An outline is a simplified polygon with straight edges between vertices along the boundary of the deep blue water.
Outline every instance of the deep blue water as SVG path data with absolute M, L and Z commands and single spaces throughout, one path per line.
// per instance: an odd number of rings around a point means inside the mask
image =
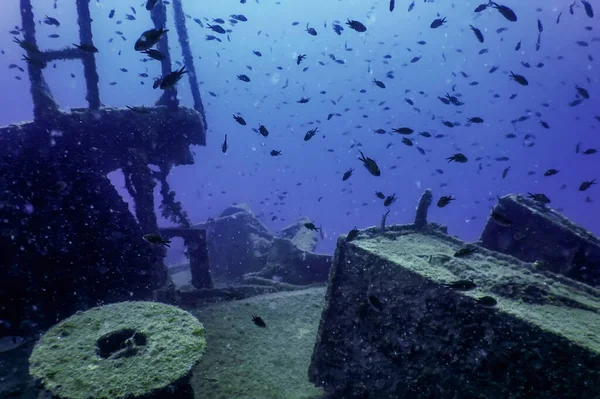
M 254 1 L 183 1 L 192 49 L 208 122 L 207 146 L 195 148 L 196 164 L 173 169 L 170 182 L 194 222 L 201 222 L 235 202 L 247 202 L 269 227 L 276 230 L 306 215 L 324 228 L 326 239 L 319 244 L 319 251 L 333 251 L 337 236 L 355 227 L 378 225 L 386 209 L 373 193 L 396 194 L 397 200 L 390 207 L 389 224 L 412 222 L 415 207 L 424 189 L 432 187 L 435 199 L 450 194 L 457 199 L 445 208 L 431 207 L 430 219 L 448 226 L 450 232 L 466 240 L 477 239 L 497 196 L 513 193 L 544 193 L 568 217 L 596 234 L 600 232 L 599 184 L 582 193 L 577 189 L 582 182 L 600 178 L 600 154 L 582 155 L 583 150 L 600 147 L 598 98 L 600 94 L 598 66 L 600 39 L 598 17 L 590 19 L 579 2 L 570 14 L 568 1 L 504 0 L 518 15 L 518 22 L 509 22 L 493 8 L 477 14 L 473 12 L 479 1 L 417 1 L 412 12 L 408 12 L 409 1 L 396 1 L 396 9 L 391 14 L 388 1 Z M 152 105 L 160 93 L 152 88 L 153 79 L 160 75 L 159 62 L 144 62 L 132 45 L 142 31 L 153 27 L 141 1 L 90 1 L 102 101 L 106 106 Z M 27 75 L 8 65 L 26 66 L 8 31 L 20 26 L 19 1 L 4 0 L 0 17 L 4 35 L 0 35 L 2 103 L 0 126 L 33 119 Z M 74 2 L 66 1 L 35 0 L 38 45 L 43 49 L 61 48 L 78 42 Z M 69 60 L 46 68 L 45 76 L 61 109 L 86 106 L 82 63 Z M 371 176 L 358 160 L 359 149 L 380 164 L 381 177 Z M 174 61 L 182 60 L 168 4 L 171 53 Z M 414 146 L 408 147 L 392 128 L 411 127 Z M 206 26 L 215 18 L 224 18 L 225 36 L 211 32 Z M 191 105 L 188 82 L 185 78 L 178 85 L 181 103 Z M 591 97 L 575 107 L 568 104 L 579 97 L 575 85 L 585 88 Z M 345 23 L 348 18 L 362 22 L 368 28 L 364 34 L 351 30 Z M 463 106 L 445 105 L 438 98 L 448 94 L 457 95 Z M 446 162 L 446 158 L 460 151 L 470 159 L 464 164 Z M 525 88 L 509 78 L 510 71 L 525 76 L 530 83 Z M 243 14 L 249 21 L 232 25 L 228 22 L 230 14 Z M 42 23 L 45 14 L 61 21 L 60 28 Z M 468 25 L 480 28 L 486 42 L 480 44 Z M 262 124 L 272 133 L 266 139 L 252 130 Z M 120 171 L 110 175 L 125 197 Z M 431 30 L 431 21 L 446 16 L 447 24 Z M 239 112 L 249 124 L 240 127 L 231 116 Z M 305 133 L 316 126 L 319 130 L 310 141 L 303 141 Z M 345 29 L 339 36 L 331 28 L 336 19 Z M 537 52 L 538 19 L 542 22 L 541 47 Z M 480 117 L 485 123 L 467 126 L 467 118 Z M 230 147 L 225 155 L 220 147 L 226 133 Z M 178 248 L 169 255 L 173 263 L 183 257 Z M 354 167 L 353 177 L 343 183 L 342 174 Z M 552 167 L 560 173 L 546 178 L 544 172 Z M 316 37 L 306 33 L 306 24 L 318 31 Z M 219 37 L 222 42 L 204 40 L 209 33 Z M 247 74 L 251 82 L 236 80 L 238 74 Z M 372 84 L 373 78 L 384 82 L 385 89 Z M 306 59 L 297 66 L 297 55 L 306 53 Z M 443 120 L 461 124 L 452 128 L 443 125 Z M 281 150 L 282 156 L 271 157 L 270 150 Z M 523 116 L 529 117 L 525 122 L 510 123 Z M 304 105 L 296 102 L 303 97 L 311 99 Z M 426 138 L 420 132 L 444 136 Z M 114 7 L 115 18 L 107 17 Z M 327 120 L 329 113 L 341 114 Z M 373 133 L 384 128 L 387 134 Z

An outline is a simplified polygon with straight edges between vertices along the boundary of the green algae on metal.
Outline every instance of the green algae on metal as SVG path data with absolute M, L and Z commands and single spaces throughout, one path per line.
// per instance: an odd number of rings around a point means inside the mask
M 45 388 L 58 397 L 73 399 L 137 397 L 150 394 L 186 380 L 191 374 L 193 368 L 203 355 L 206 345 L 204 326 L 189 313 L 176 307 L 159 303 L 133 301 L 119 303 L 93 308 L 85 312 L 79 312 L 54 326 L 44 334 L 35 346 L 30 358 L 30 374 L 42 382 Z M 137 352 L 130 357 L 102 358 L 97 344 L 102 338 L 120 331 L 132 331 L 144 337 L 145 343 L 137 348 Z

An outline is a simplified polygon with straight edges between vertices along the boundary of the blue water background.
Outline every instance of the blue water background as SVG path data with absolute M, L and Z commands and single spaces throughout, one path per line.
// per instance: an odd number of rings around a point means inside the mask
M 599 184 L 582 193 L 577 188 L 582 181 L 600 178 L 600 154 L 586 156 L 575 153 L 575 146 L 600 149 L 599 108 L 600 49 L 598 15 L 590 20 L 578 4 L 570 16 L 569 1 L 505 0 L 518 13 L 518 23 L 507 22 L 496 10 L 472 13 L 480 1 L 417 1 L 413 12 L 407 13 L 408 1 L 397 1 L 395 12 L 389 13 L 387 1 L 296 0 L 292 1 L 198 1 L 184 0 L 184 12 L 203 21 L 205 28 L 187 18 L 190 41 L 208 120 L 207 146 L 194 148 L 196 164 L 174 168 L 168 179 L 194 222 L 201 222 L 235 202 L 248 203 L 270 229 L 277 230 L 305 215 L 323 226 L 326 237 L 317 250 L 332 252 L 337 236 L 355 227 L 378 225 L 385 208 L 374 191 L 397 195 L 387 223 L 411 223 L 419 197 L 426 188 L 432 188 L 436 202 L 440 195 L 453 195 L 457 200 L 444 209 L 430 208 L 430 220 L 449 226 L 449 232 L 467 240 L 477 239 L 498 196 L 513 193 L 545 193 L 565 215 L 596 234 L 600 233 Z M 143 30 L 153 27 L 141 1 L 94 0 L 90 1 L 102 101 L 106 106 L 152 106 L 160 93 L 152 88 L 152 80 L 161 74 L 158 61 L 144 62 L 132 45 Z M 0 16 L 2 56 L 0 126 L 33 119 L 27 74 L 7 67 L 13 63 L 26 67 L 9 31 L 20 24 L 19 0 L 3 0 Z M 51 0 L 33 0 L 40 49 L 55 49 L 78 42 L 74 1 L 59 0 L 56 11 Z M 76 60 L 49 65 L 44 74 L 61 109 L 86 107 L 82 64 Z M 372 131 L 404 126 L 445 136 L 442 140 L 411 135 L 427 155 L 401 143 L 401 135 L 377 135 Z M 244 14 L 249 21 L 238 23 L 227 37 L 207 30 L 205 17 L 229 19 L 230 14 Z M 364 35 L 346 28 L 340 37 L 331 30 L 334 19 L 344 23 L 348 17 L 362 22 L 369 28 Z M 357 159 L 360 142 L 362 151 L 381 165 L 382 177 L 371 177 Z M 182 60 L 170 4 L 168 10 L 169 42 L 173 61 Z M 436 97 L 451 93 L 454 84 L 464 106 L 443 105 Z M 576 98 L 575 84 L 585 87 L 592 97 L 574 108 L 567 104 Z M 192 106 L 187 78 L 177 84 L 182 104 Z M 470 157 L 467 164 L 447 163 L 445 158 L 459 151 Z M 524 88 L 509 79 L 509 71 L 525 75 L 531 84 Z M 125 199 L 129 202 L 119 170 L 110 175 Z M 535 50 L 538 17 L 544 25 L 540 52 Z M 447 17 L 448 24 L 432 31 L 428 25 L 439 16 Z M 485 44 L 479 44 L 468 25 L 479 27 L 485 36 Z M 46 14 L 60 20 L 59 29 L 40 22 Z M 266 139 L 250 129 L 263 123 L 271 133 Z M 467 117 L 483 117 L 485 124 L 466 127 Z M 306 143 L 304 133 L 317 125 L 320 132 Z M 249 126 L 239 126 L 231 116 L 239 111 Z M 225 133 L 230 140 L 227 155 L 220 151 Z M 342 182 L 342 174 L 351 167 L 356 171 L 348 181 Z M 135 21 L 125 20 L 131 4 L 136 10 Z M 319 32 L 315 38 L 305 32 L 307 22 Z M 513 126 L 510 121 L 529 114 L 530 120 Z M 169 255 L 173 263 L 182 257 L 179 247 Z M 549 167 L 561 170 L 557 176 L 543 177 Z M 441 120 L 463 123 L 452 129 L 443 126 Z M 224 41 L 204 41 L 207 33 L 220 37 Z M 250 84 L 235 79 L 237 74 L 248 74 Z M 372 84 L 374 77 L 386 83 L 385 90 Z M 295 62 L 298 54 L 308 54 L 300 67 Z M 342 65 L 332 62 L 329 53 L 346 62 Z M 279 158 L 268 155 L 272 149 L 283 151 Z M 304 96 L 311 99 L 306 105 L 295 102 Z M 509 162 L 496 162 L 494 157 L 510 157 Z M 541 128 L 539 120 L 547 121 L 551 129 Z M 510 165 L 508 176 L 502 180 L 502 170 Z M 588 41 L 589 47 L 577 46 L 576 41 Z M 117 9 L 114 19 L 107 18 L 112 8 Z M 413 99 L 417 112 L 404 100 Z M 417 63 L 409 63 L 414 56 L 423 57 Z M 487 73 L 492 66 L 500 67 L 494 74 Z M 395 79 L 386 78 L 386 72 L 393 71 Z M 342 113 L 327 121 L 328 113 Z M 521 65 L 522 61 L 532 64 L 530 70 Z M 495 30 L 505 27 L 509 29 L 499 35 Z M 508 133 L 515 133 L 518 138 L 506 139 Z M 256 57 L 251 50 L 259 50 L 263 56 Z M 283 202 L 276 196 L 288 192 Z M 125 41 L 114 33 L 122 30 Z M 513 50 L 521 39 L 521 51 Z M 562 11 L 561 24 L 554 23 Z M 536 139 L 523 140 L 528 133 Z M 61 38 L 47 37 L 58 32 Z M 137 76 L 148 72 L 148 79 Z M 489 53 L 478 54 L 485 47 Z

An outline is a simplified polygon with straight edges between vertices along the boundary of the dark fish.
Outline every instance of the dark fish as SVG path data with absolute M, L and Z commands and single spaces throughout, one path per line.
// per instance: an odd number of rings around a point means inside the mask
M 359 231 L 356 227 L 350 231 L 346 237 L 345 241 L 348 242 L 350 242 L 357 238 L 359 234 Z
M 590 181 L 585 181 L 582 183 L 580 185 L 578 189 L 580 191 L 585 191 L 591 187 L 593 185 L 597 184 L 596 181 L 596 179 L 594 179 Z
M 395 0 L 390 0 L 389 7 L 389 11 L 392 12 L 393 12 L 393 11 L 395 7 Z
M 515 49 L 515 51 L 519 51 L 521 47 L 521 41 L 519 41 L 516 46 Z
M 311 36 L 315 36 L 317 35 L 317 31 L 313 28 L 309 28 L 309 26 L 307 22 L 306 31 L 306 32 L 310 34 Z
M 433 21 L 430 25 L 430 29 L 434 29 L 438 28 L 443 25 L 447 22 L 445 17 L 443 18 L 438 18 Z
M 378 311 L 382 311 L 384 307 L 383 306 L 382 302 L 374 295 L 373 294 L 369 294 L 368 297 L 369 304 Z
M 465 257 L 477 251 L 476 247 L 471 245 L 462 246 L 459 250 L 454 253 L 454 257 Z
M 475 9 L 474 12 L 478 13 L 483 11 L 487 9 L 487 7 L 491 4 L 486 3 L 478 5 Z
M 185 67 L 184 65 L 181 69 L 171 72 L 165 76 L 161 79 L 161 82 L 159 87 L 163 90 L 165 90 L 174 87 L 187 71 L 186 72 Z
M 478 297 L 477 301 L 481 306 L 486 307 L 493 307 L 497 304 L 497 300 L 490 296 L 484 296 L 479 298 Z
M 259 57 L 263 56 L 261 55 L 263 54 L 259 51 L 254 50 L 253 53 L 254 54 Z
M 377 191 L 376 193 L 375 191 L 375 195 L 380 199 L 385 199 L 385 195 L 381 192 Z
M 540 121 L 540 123 L 544 128 L 548 129 L 550 128 L 548 123 L 544 121 Z
M 266 127 L 261 124 L 259 127 L 259 132 L 262 136 L 267 137 L 269 134 L 268 129 L 267 131 Z
M 245 126 L 246 124 L 246 122 L 243 117 L 239 116 L 234 114 L 233 117 L 237 123 L 238 122 L 240 125 Z
M 227 152 L 228 147 L 227 138 L 227 134 L 225 134 L 224 143 L 223 141 L 222 148 L 222 152 L 225 153 Z
M 457 290 L 462 291 L 467 291 L 476 288 L 476 284 L 473 281 L 469 280 L 460 280 L 450 283 L 444 284 L 444 286 Z
M 112 9 L 109 13 L 108 18 L 111 19 L 113 18 L 115 13 L 115 9 Z
M 311 231 L 320 231 L 320 228 L 316 227 L 317 226 L 314 223 L 310 222 L 303 224 L 305 228 Z
M 528 193 L 528 198 L 529 198 L 537 202 L 544 204 L 549 204 L 551 201 L 546 195 L 542 193 L 538 193 L 534 194 L 532 193 Z
M 137 51 L 143 51 L 149 49 L 158 43 L 163 34 L 167 33 L 169 31 L 162 28 L 156 29 L 151 29 L 143 32 L 139 39 L 135 42 L 134 49 Z
M 408 127 L 402 127 L 400 128 L 394 128 L 393 131 L 397 133 L 405 135 L 411 134 L 415 131 L 414 130 Z
M 44 23 L 48 25 L 60 27 L 60 23 L 57 19 L 47 16 L 46 14 L 44 21 Z
M 301 54 L 297 56 L 297 65 L 301 65 L 299 64 L 305 59 L 306 55 L 307 54 Z
M 270 155 L 274 157 L 279 156 L 280 156 L 282 152 L 278 150 L 271 150 L 270 153 Z
M 355 169 L 350 168 L 349 170 L 344 173 L 342 180 L 345 181 L 349 179 L 351 177 L 354 170 Z
M 224 28 L 222 26 L 218 25 L 213 25 L 207 24 L 207 27 L 213 31 L 220 34 L 225 34 L 226 32 Z
M 153 49 L 147 49 L 149 50 L 142 51 L 142 52 L 151 58 L 160 61 L 166 59 L 166 58 L 160 51 Z
M 482 33 L 479 29 L 474 27 L 471 24 L 470 27 L 474 33 L 476 37 L 480 43 L 484 43 L 484 37 Z
M 589 99 L 590 97 L 589 93 L 585 88 L 578 86 L 576 86 L 576 89 L 579 95 L 585 99 Z
M 409 138 L 405 137 L 402 138 L 402 143 L 408 146 L 413 146 L 414 144 Z
M 90 44 L 80 44 L 80 45 L 73 43 L 74 46 L 80 50 L 85 52 L 92 53 L 98 53 L 98 49 L 94 46 Z
M 307 131 L 304 137 L 304 141 L 308 141 L 313 137 L 315 136 L 318 130 L 318 127 L 316 127 L 312 129 L 308 131 Z
M 143 235 L 143 239 L 148 242 L 152 244 L 159 245 L 164 245 L 162 246 L 170 247 L 171 240 L 167 240 L 162 237 L 157 233 L 150 233 Z
M 464 154 L 460 153 L 457 153 L 445 159 L 449 160 L 448 161 L 448 163 L 452 162 L 452 161 L 460 163 L 465 163 L 469 160 L 468 159 Z
M 386 206 L 386 207 L 392 204 L 396 200 L 395 193 L 393 195 L 389 196 L 386 197 L 384 201 L 384 206 Z
M 341 25 L 337 24 L 333 24 L 333 30 L 339 35 L 341 35 L 341 33 L 344 29 Z
M 367 29 L 361 22 L 353 20 L 349 20 L 348 18 L 346 25 L 347 25 L 352 29 L 358 32 L 365 32 Z
M 500 14 L 505 17 L 508 21 L 515 22 L 517 21 L 517 17 L 513 10 L 506 6 L 502 5 L 500 5 L 494 2 L 490 2 L 490 5 L 499 11 Z
M 376 79 L 373 79 L 373 83 L 379 87 L 382 88 L 386 88 L 385 84 L 383 82 Z
M 593 18 L 594 16 L 594 12 L 592 6 L 589 2 L 585 0 L 581 0 L 581 2 L 583 5 L 586 13 L 589 18 Z
M 506 178 L 507 175 L 511 167 L 509 165 L 508 167 L 504 169 L 502 173 L 502 177 L 503 179 Z
M 479 124 L 484 122 L 485 121 L 481 118 L 479 117 L 471 117 L 473 118 L 468 118 L 468 122 L 473 123 L 475 123 Z
M 514 74 L 511 70 L 511 76 L 510 74 L 511 79 L 512 79 L 518 83 L 523 86 L 527 86 L 529 84 L 527 80 L 524 76 L 516 74 Z
M 551 176 L 555 175 L 559 173 L 559 170 L 555 169 L 548 169 L 544 174 L 544 176 Z
M 505 227 L 508 227 L 512 225 L 512 221 L 500 213 L 496 211 L 492 211 L 491 215 L 490 215 L 493 220 L 498 224 Z
M 361 155 L 359 159 L 363 163 L 364 167 L 374 176 L 380 176 L 381 174 L 380 168 L 374 160 L 368 157 L 365 157 L 361 150 L 360 153 Z
M 447 206 L 450 202 L 455 200 L 452 195 L 448 196 L 443 196 L 438 200 L 437 205 L 439 208 L 443 208 Z
M 252 315 L 252 320 L 255 325 L 261 328 L 266 328 L 266 324 L 262 318 L 260 316 Z
M 245 82 L 250 82 L 250 78 L 246 75 L 244 74 L 240 74 L 242 75 L 237 75 L 237 79 L 242 81 Z
M 538 31 L 539 33 L 543 32 L 543 26 L 539 18 L 537 21 Z

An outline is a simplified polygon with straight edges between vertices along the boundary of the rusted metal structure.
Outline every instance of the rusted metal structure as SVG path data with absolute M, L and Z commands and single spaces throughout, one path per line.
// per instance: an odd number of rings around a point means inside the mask
M 166 89 L 153 107 L 110 108 L 102 105 L 94 53 L 76 48 L 42 51 L 37 46 L 34 16 L 30 0 L 20 0 L 23 38 L 14 40 L 25 50 L 34 109 L 34 120 L 0 128 L 0 242 L 4 252 L 1 263 L 3 274 L 0 284 L 0 320 L 7 320 L 15 326 L 27 319 L 43 327 L 75 311 L 109 301 L 127 299 L 147 299 L 169 282 L 163 260 L 165 249 L 148 244 L 142 238 L 144 233 L 158 231 L 153 189 L 159 181 L 162 198 L 160 209 L 163 216 L 185 229 L 190 227 L 189 219 L 166 181 L 171 167 L 194 163 L 190 145 L 206 145 L 206 122 L 189 44 L 181 0 L 173 0 L 172 5 L 175 25 L 186 65 L 194 103 L 193 108 L 179 106 L 176 88 Z M 71 110 L 70 114 L 60 111 L 44 78 L 43 70 L 49 63 L 62 60 L 81 60 L 84 70 L 88 108 Z M 90 0 L 76 0 L 81 45 L 93 45 L 92 24 L 89 7 Z M 107 178 L 107 174 L 118 169 L 123 171 L 127 190 L 135 202 L 134 214 Z M 184 236 L 190 256 L 201 254 L 206 246 L 205 234 L 196 234 L 193 246 L 188 236 Z M 172 71 L 167 35 L 163 35 L 157 49 L 166 56 L 161 62 L 163 75 Z M 159 2 L 150 13 L 155 27 L 166 26 L 167 7 Z M 199 262 L 207 268 L 198 285 L 211 286 L 207 258 Z M 148 165 L 158 165 L 159 171 L 152 170 Z

